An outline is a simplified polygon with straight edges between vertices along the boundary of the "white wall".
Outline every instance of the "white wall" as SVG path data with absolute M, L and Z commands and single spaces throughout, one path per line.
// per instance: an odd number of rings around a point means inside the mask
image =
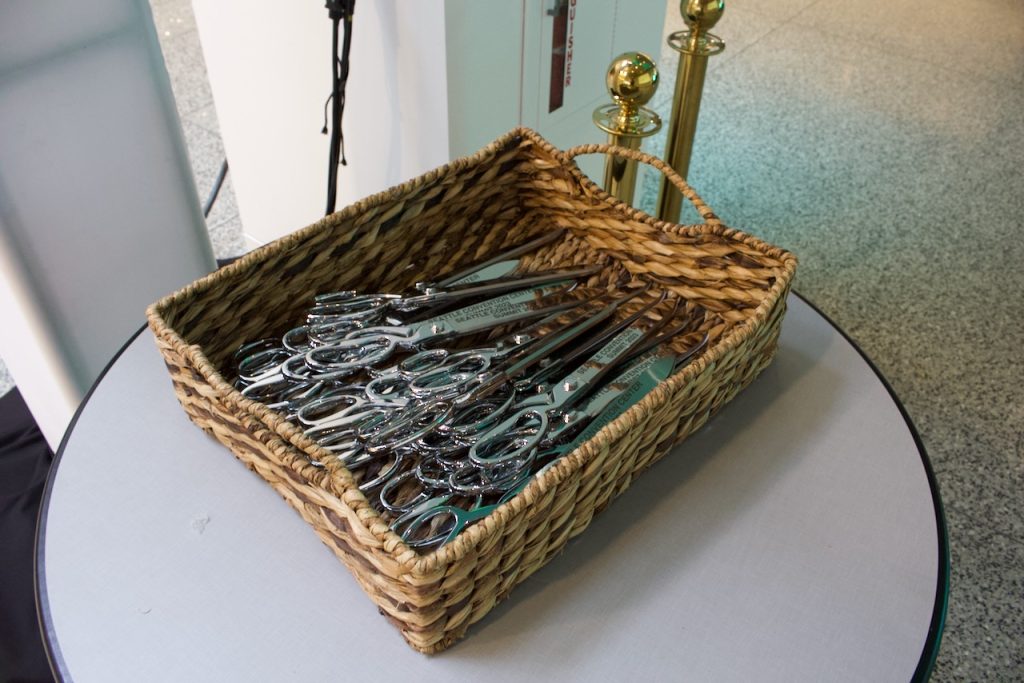
M 665 7 L 663 0 L 568 0 L 574 14 L 574 76 L 561 109 L 549 114 L 543 100 L 550 83 L 552 0 L 360 0 L 355 11 L 350 76 L 343 128 L 349 165 L 340 170 L 337 209 L 370 194 L 408 180 L 455 157 L 471 153 L 518 124 L 534 127 L 559 147 L 604 140 L 604 135 L 590 122 L 593 108 L 608 101 L 603 75 L 613 56 L 630 49 L 658 54 Z M 321 135 L 324 101 L 330 92 L 330 22 L 322 2 L 286 0 L 192 0 L 243 225 L 250 246 L 270 241 L 320 219 L 325 208 L 328 138 Z M 600 178 L 603 160 L 591 157 L 581 164 L 590 175 Z
M 450 148 L 453 157 L 469 154 L 518 124 L 533 128 L 559 148 L 606 141 L 606 135 L 591 123 L 593 109 L 610 101 L 605 84 L 605 72 L 612 59 L 625 51 L 641 51 L 658 56 L 665 12 L 665 0 L 565 0 L 572 24 L 571 78 L 566 79 L 563 106 L 549 113 L 548 98 L 551 77 L 553 19 L 550 13 L 557 0 L 524 0 L 518 3 L 501 0 L 445 0 Z M 582 170 L 598 180 L 602 179 L 603 158 L 591 156 L 579 159 Z
M 328 137 L 321 134 L 325 101 L 331 91 L 331 23 L 322 2 L 285 0 L 193 0 L 193 5 L 244 231 L 251 246 L 272 240 L 320 219 L 325 210 L 328 151 Z M 337 208 L 421 174 L 448 161 L 444 7 L 442 0 L 364 0 L 356 5 L 343 131 L 348 165 L 339 169 Z

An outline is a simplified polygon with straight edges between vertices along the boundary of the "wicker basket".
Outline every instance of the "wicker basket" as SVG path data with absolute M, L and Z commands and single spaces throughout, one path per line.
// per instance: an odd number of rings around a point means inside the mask
M 703 216 L 705 224 L 682 226 L 658 221 L 611 198 L 580 172 L 571 159 L 575 154 L 610 151 L 596 144 L 561 152 L 531 131 L 518 128 L 476 153 L 358 203 L 260 249 L 152 305 L 146 313 L 180 401 L 190 418 L 274 487 L 316 531 L 413 648 L 429 654 L 449 647 L 521 582 L 550 560 L 643 471 L 703 424 L 759 374 L 773 356 L 796 261 L 792 254 L 725 226 L 667 165 L 641 153 L 611 148 L 616 153 L 650 163 L 670 177 Z M 639 279 L 671 291 L 706 310 L 699 328 L 713 340 L 703 354 L 484 520 L 464 531 L 455 541 L 423 556 L 408 547 L 372 508 L 347 470 L 282 416 L 244 397 L 229 384 L 228 360 L 240 343 L 286 330 L 300 319 L 314 294 L 329 290 L 400 291 L 418 281 L 456 271 L 547 230 L 565 229 L 563 237 L 525 261 L 526 270 L 599 262 L 606 268 L 587 285 L 608 288 Z

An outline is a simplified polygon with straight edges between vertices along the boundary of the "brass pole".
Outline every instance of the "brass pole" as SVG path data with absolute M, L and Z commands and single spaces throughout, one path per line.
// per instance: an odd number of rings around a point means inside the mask
M 698 117 L 708 57 L 722 51 L 725 46 L 721 39 L 707 31 L 718 22 L 724 10 L 724 0 L 681 0 L 680 10 L 689 29 L 670 35 L 667 42 L 674 49 L 680 53 L 666 151 L 666 162 L 685 179 L 687 175 Z M 659 192 L 657 216 L 663 220 L 674 222 L 679 220 L 683 196 L 663 177 Z
M 635 192 L 635 186 L 637 175 L 637 165 L 635 160 L 622 158 L 609 155 L 606 160 L 603 186 L 608 193 L 626 203 L 632 205 Z M 609 143 L 631 149 L 639 149 L 641 138 L 634 136 L 609 135 Z
M 614 59 L 606 72 L 606 84 L 614 103 L 597 108 L 593 114 L 593 121 L 598 127 L 608 133 L 610 144 L 638 150 L 642 139 L 657 132 L 661 126 L 660 116 L 642 106 L 655 94 L 658 81 L 658 71 L 651 57 L 639 52 L 627 52 Z M 604 188 L 613 196 L 627 203 L 632 204 L 637 173 L 636 161 L 608 155 L 605 167 Z

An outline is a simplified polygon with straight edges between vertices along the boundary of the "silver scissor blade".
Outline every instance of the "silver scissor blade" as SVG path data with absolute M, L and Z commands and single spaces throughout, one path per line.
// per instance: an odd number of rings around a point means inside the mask
M 492 329 L 501 325 L 543 316 L 578 305 L 578 300 L 571 300 L 554 303 L 546 302 L 546 298 L 568 293 L 575 285 L 552 284 L 525 290 L 515 291 L 446 313 L 414 325 L 415 329 L 423 331 L 418 338 L 422 340 L 473 333 Z
M 577 345 L 566 354 L 562 356 L 539 372 L 530 376 L 530 382 L 536 385 L 545 385 L 566 374 L 580 363 L 582 359 L 591 355 L 601 348 L 618 333 L 631 325 L 660 303 L 666 298 L 664 293 L 661 297 L 620 321 L 608 326 L 584 342 Z M 647 291 L 646 287 L 640 289 L 617 301 L 610 307 L 603 312 L 605 318 L 609 317 L 615 312 L 616 308 Z
M 671 327 L 667 326 L 676 316 L 683 304 L 681 300 L 677 299 L 671 312 L 666 315 L 651 331 L 652 335 L 648 340 L 634 349 L 624 362 L 628 363 L 640 357 L 652 349 L 662 346 L 694 325 L 697 319 L 705 309 L 699 307 L 682 322 Z M 704 342 L 686 352 L 691 356 L 702 348 L 707 341 L 705 338 Z
M 705 332 L 701 340 L 683 354 L 676 358 L 673 369 L 674 373 L 686 365 L 706 347 L 710 338 L 709 334 Z
M 604 390 L 592 398 L 585 409 L 587 424 L 580 433 L 567 444 L 555 447 L 558 456 L 568 454 L 593 437 L 604 427 L 641 400 L 661 382 L 672 374 L 676 359 L 672 354 L 651 353 L 650 362 L 639 361 L 625 371 L 608 386 L 608 394 L 603 396 Z M 614 384 L 615 390 L 610 389 Z M 627 381 L 627 377 L 633 378 Z
M 669 350 L 654 350 L 647 353 L 633 361 L 629 365 L 617 372 L 586 400 L 584 404 L 577 412 L 583 420 L 588 421 L 594 418 L 623 393 L 627 391 L 635 380 L 645 373 L 656 375 L 662 379 L 670 375 L 677 359 L 675 355 Z
M 426 307 L 437 306 L 475 297 L 488 296 L 555 283 L 565 283 L 588 277 L 601 271 L 603 266 L 593 265 L 576 268 L 559 269 L 523 274 L 519 274 L 488 280 L 482 283 L 471 283 L 452 287 L 443 291 L 431 291 L 418 295 L 404 297 L 391 301 L 391 307 L 396 310 L 410 312 Z
M 495 348 L 501 358 L 513 358 L 524 352 L 527 348 L 532 347 L 549 333 L 553 326 L 564 326 L 563 321 L 568 311 L 588 305 L 599 299 L 599 294 L 588 298 L 577 300 L 570 308 L 558 310 L 543 318 L 531 323 L 525 327 L 517 329 L 495 342 Z
M 442 287 L 428 283 L 417 283 L 416 287 L 418 291 L 425 293 L 435 292 L 444 289 L 448 289 L 455 286 L 465 285 L 492 280 L 512 275 L 521 263 L 518 259 L 511 259 L 497 262 L 480 268 L 474 272 L 456 280 L 446 287 Z
M 597 314 L 591 314 L 588 309 L 576 314 L 558 330 L 548 333 L 540 341 L 513 357 L 505 368 L 485 379 L 479 387 L 463 398 L 459 402 L 482 399 L 487 396 L 500 386 L 525 372 L 538 363 L 551 356 L 566 346 L 605 322 L 613 313 L 620 301 L 614 301 Z M 604 297 L 594 297 L 577 304 L 574 308 L 583 304 L 590 304 Z
M 603 347 L 591 356 L 579 367 L 557 383 L 551 390 L 554 405 L 561 410 L 567 410 L 588 395 L 599 386 L 603 378 L 626 358 L 634 348 L 649 336 L 649 331 L 634 323 L 617 334 Z
M 488 260 L 458 272 L 436 283 L 423 285 L 419 288 L 447 288 L 461 280 L 468 278 L 483 269 L 502 261 L 517 259 L 521 256 L 559 239 L 564 235 L 565 230 L 555 230 L 524 244 L 501 253 Z

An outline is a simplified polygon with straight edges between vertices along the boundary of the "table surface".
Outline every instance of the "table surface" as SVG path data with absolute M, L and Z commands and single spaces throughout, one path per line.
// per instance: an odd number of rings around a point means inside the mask
M 64 441 L 48 483 L 37 541 L 38 601 L 51 658 L 61 677 L 78 681 L 314 680 L 358 676 L 363 680 L 657 680 L 682 676 L 694 680 L 906 680 L 927 675 L 941 633 L 948 579 L 945 530 L 934 480 L 915 431 L 885 383 L 852 343 L 807 303 L 793 295 L 774 363 L 711 422 L 641 477 L 555 560 L 527 580 L 446 653 L 428 657 L 411 650 L 319 538 L 273 490 L 185 418 L 148 330 L 131 341 L 92 390 Z

